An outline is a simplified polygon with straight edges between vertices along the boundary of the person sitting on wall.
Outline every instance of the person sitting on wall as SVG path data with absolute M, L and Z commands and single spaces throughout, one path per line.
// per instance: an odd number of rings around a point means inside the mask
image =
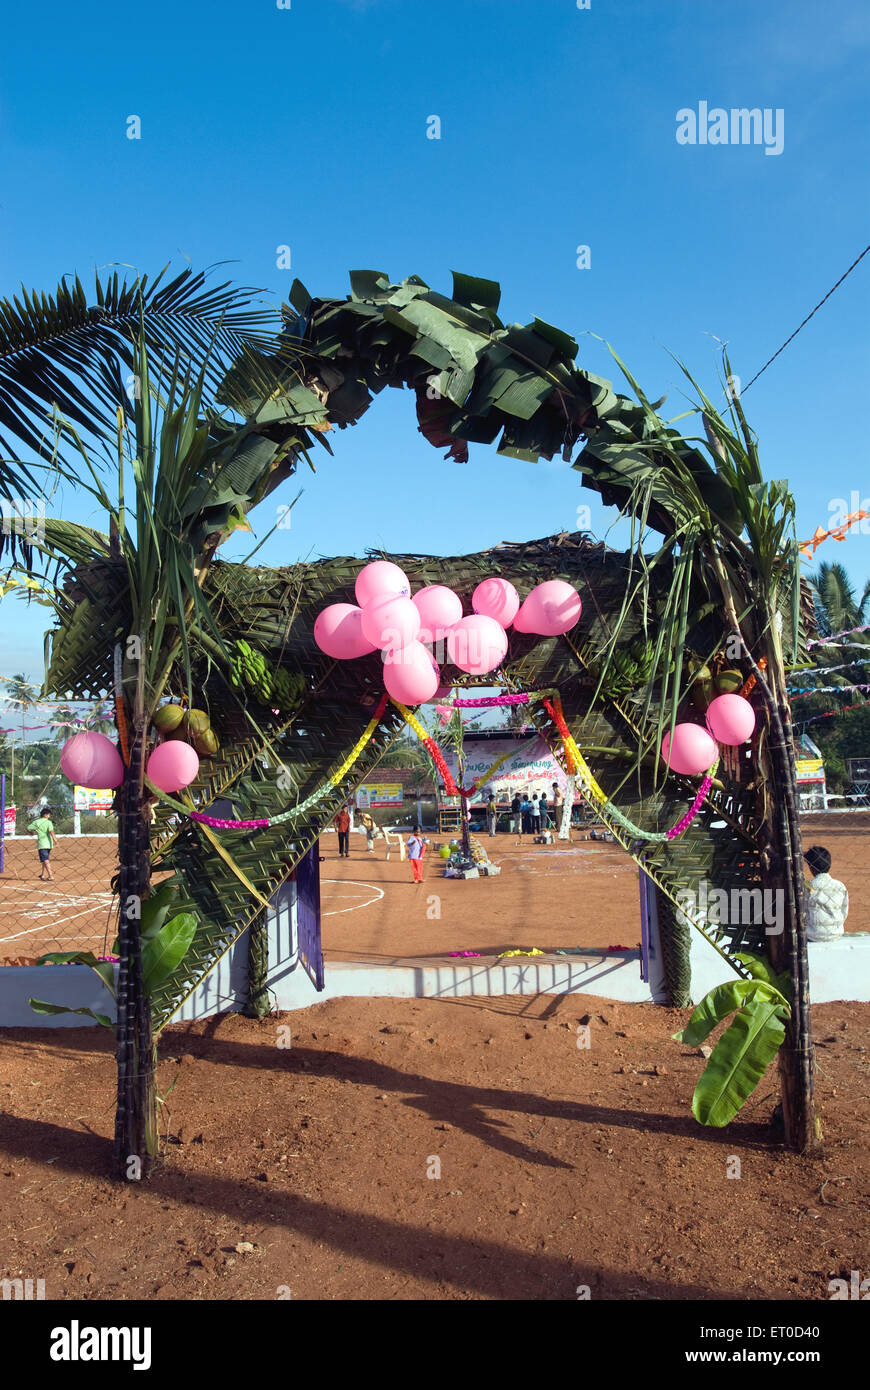
M 829 874 L 832 858 L 830 852 L 822 846 L 813 846 L 804 855 L 812 878 L 807 887 L 807 941 L 820 941 L 831 940 L 844 934 L 844 927 L 849 908 L 848 892 L 844 884 Z

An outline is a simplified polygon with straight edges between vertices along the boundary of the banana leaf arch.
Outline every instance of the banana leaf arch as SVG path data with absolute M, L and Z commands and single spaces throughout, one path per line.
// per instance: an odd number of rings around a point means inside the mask
M 259 733 L 254 733 L 214 642 L 194 642 L 197 701 L 208 713 L 222 745 L 216 757 L 201 760 L 201 779 L 189 789 L 200 811 L 222 797 L 231 799 L 241 820 L 268 818 L 291 808 L 322 788 L 362 735 L 383 691 L 380 655 L 345 662 L 328 659 L 313 642 L 314 619 L 325 604 L 353 600 L 353 581 L 364 561 L 345 557 L 275 569 L 216 562 L 205 587 L 227 649 L 241 638 L 263 653 L 269 665 L 304 674 L 305 692 L 295 712 L 278 715 L 246 697 Z M 459 557 L 393 556 L 416 588 L 426 584 L 446 583 L 460 595 L 468 612 L 473 588 L 487 575 L 502 574 L 524 594 L 544 579 L 564 579 L 581 590 L 585 610 L 574 632 L 555 639 L 511 632 L 510 652 L 498 678 L 509 688 L 529 692 L 554 687 L 559 691 L 566 720 L 579 745 L 609 750 L 588 755 L 598 782 L 633 822 L 647 831 L 662 831 L 678 821 L 693 799 L 696 783 L 675 777 L 655 778 L 652 757 L 632 771 L 640 737 L 639 707 L 632 699 L 592 698 L 597 683 L 592 669 L 622 603 L 632 557 L 578 534 L 565 534 Z M 690 982 L 687 927 L 674 910 L 680 890 L 694 890 L 699 879 L 726 890 L 757 887 L 760 882 L 757 836 L 758 787 L 747 781 L 747 764 L 732 759 L 691 828 L 672 842 L 651 844 L 634 838 L 604 814 L 616 839 L 659 885 L 666 976 L 672 999 L 688 1002 Z M 195 909 L 200 923 L 193 949 L 153 1003 L 156 1018 L 170 1017 L 225 951 L 262 916 L 262 906 L 198 824 L 158 804 L 152 840 L 154 871 L 177 871 L 185 904 Z M 391 704 L 374 735 L 348 774 L 296 820 L 253 831 L 213 831 L 251 886 L 266 898 L 285 880 L 342 804 L 372 771 L 404 723 Z M 83 661 L 83 645 L 92 647 L 94 621 L 114 608 L 113 626 L 124 632 L 123 596 L 110 559 L 78 569 L 71 583 L 71 622 L 54 636 L 50 677 L 53 687 L 83 696 L 75 674 L 88 667 L 88 680 L 110 687 L 110 673 Z M 740 972 L 735 951 L 764 947 L 764 925 L 732 923 L 707 930 Z M 722 614 L 708 614 L 689 631 L 690 645 L 705 651 L 721 638 Z M 658 622 L 670 587 L 666 565 L 651 580 L 649 623 Z M 531 705 L 530 718 L 561 759 L 561 738 L 541 705 Z M 620 641 L 641 631 L 641 613 L 634 612 L 623 626 Z M 475 681 L 445 664 L 445 679 L 468 685 Z

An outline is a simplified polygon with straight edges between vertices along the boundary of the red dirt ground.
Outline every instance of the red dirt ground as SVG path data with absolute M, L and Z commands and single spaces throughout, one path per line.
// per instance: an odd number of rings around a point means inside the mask
M 363 835 L 351 835 L 351 859 L 339 860 L 335 832 L 321 836 L 325 955 L 334 959 L 407 960 L 465 950 L 493 953 L 513 946 L 538 947 L 637 945 L 640 934 L 636 868 L 618 846 L 585 840 L 575 829 L 572 845 L 535 846 L 529 836 L 519 847 L 513 835 L 481 836 L 481 842 L 503 871 L 498 878 L 464 881 L 441 878 L 435 848 L 442 838 L 432 833 L 423 889 L 413 888 L 409 863 L 400 861 L 395 850 L 387 863 L 382 840 L 369 856 Z M 88 949 L 107 952 L 116 931 L 110 917 L 109 883 L 116 864 L 115 840 L 109 838 L 63 837 L 52 858 L 55 883 L 40 883 L 34 841 L 7 841 L 6 873 L 0 879 L 0 963 L 32 961 L 47 951 Z M 847 932 L 870 931 L 870 813 L 802 818 L 805 844 L 825 843 L 834 856 L 833 872 L 845 881 L 851 893 Z M 433 909 L 432 894 L 441 900 Z
M 817 1099 L 827 1139 L 823 1155 L 807 1159 L 782 1151 L 769 1125 L 777 1079 L 770 1071 L 738 1120 L 725 1131 L 702 1129 L 689 1114 L 691 1093 L 703 1062 L 696 1052 L 670 1040 L 686 1013 L 583 996 L 465 1001 L 342 999 L 260 1022 L 232 1016 L 168 1028 L 161 1043 L 160 1087 L 171 1091 L 167 1156 L 148 1184 L 132 1189 L 108 1181 L 115 1086 L 111 1041 L 100 1029 L 1 1031 L 3 1114 L 0 1124 L 0 1277 L 44 1278 L 46 1299 L 299 1299 L 574 1300 L 582 1284 L 598 1299 L 829 1299 L 828 1279 L 870 1269 L 870 1056 L 865 1045 L 870 1005 L 828 1004 L 813 1008 L 818 1047 Z M 577 1049 L 577 1024 L 589 1018 L 592 1047 Z M 727 1177 L 735 1155 L 743 1176 Z

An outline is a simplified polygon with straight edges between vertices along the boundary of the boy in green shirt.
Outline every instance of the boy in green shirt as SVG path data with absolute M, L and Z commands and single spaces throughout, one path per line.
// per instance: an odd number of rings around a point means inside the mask
M 41 867 L 39 878 L 44 881 L 54 880 L 50 863 L 51 851 L 56 842 L 53 823 L 51 819 L 52 808 L 45 807 L 39 817 L 33 821 L 30 827 L 31 831 L 37 835 L 37 846 Z

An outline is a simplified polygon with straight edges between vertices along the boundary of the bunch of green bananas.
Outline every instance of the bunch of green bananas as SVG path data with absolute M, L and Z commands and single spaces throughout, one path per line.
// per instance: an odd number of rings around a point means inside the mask
M 644 638 L 642 634 L 637 634 L 625 648 L 616 648 L 612 653 L 602 688 L 606 695 L 616 699 L 624 697 L 647 682 L 651 674 L 655 649 L 655 642 Z
M 305 688 L 304 677 L 299 673 L 291 673 L 280 667 L 272 669 L 267 664 L 265 655 L 243 640 L 237 640 L 231 666 L 230 682 L 238 688 L 247 687 L 262 705 L 286 712 L 292 711 L 300 702 Z

